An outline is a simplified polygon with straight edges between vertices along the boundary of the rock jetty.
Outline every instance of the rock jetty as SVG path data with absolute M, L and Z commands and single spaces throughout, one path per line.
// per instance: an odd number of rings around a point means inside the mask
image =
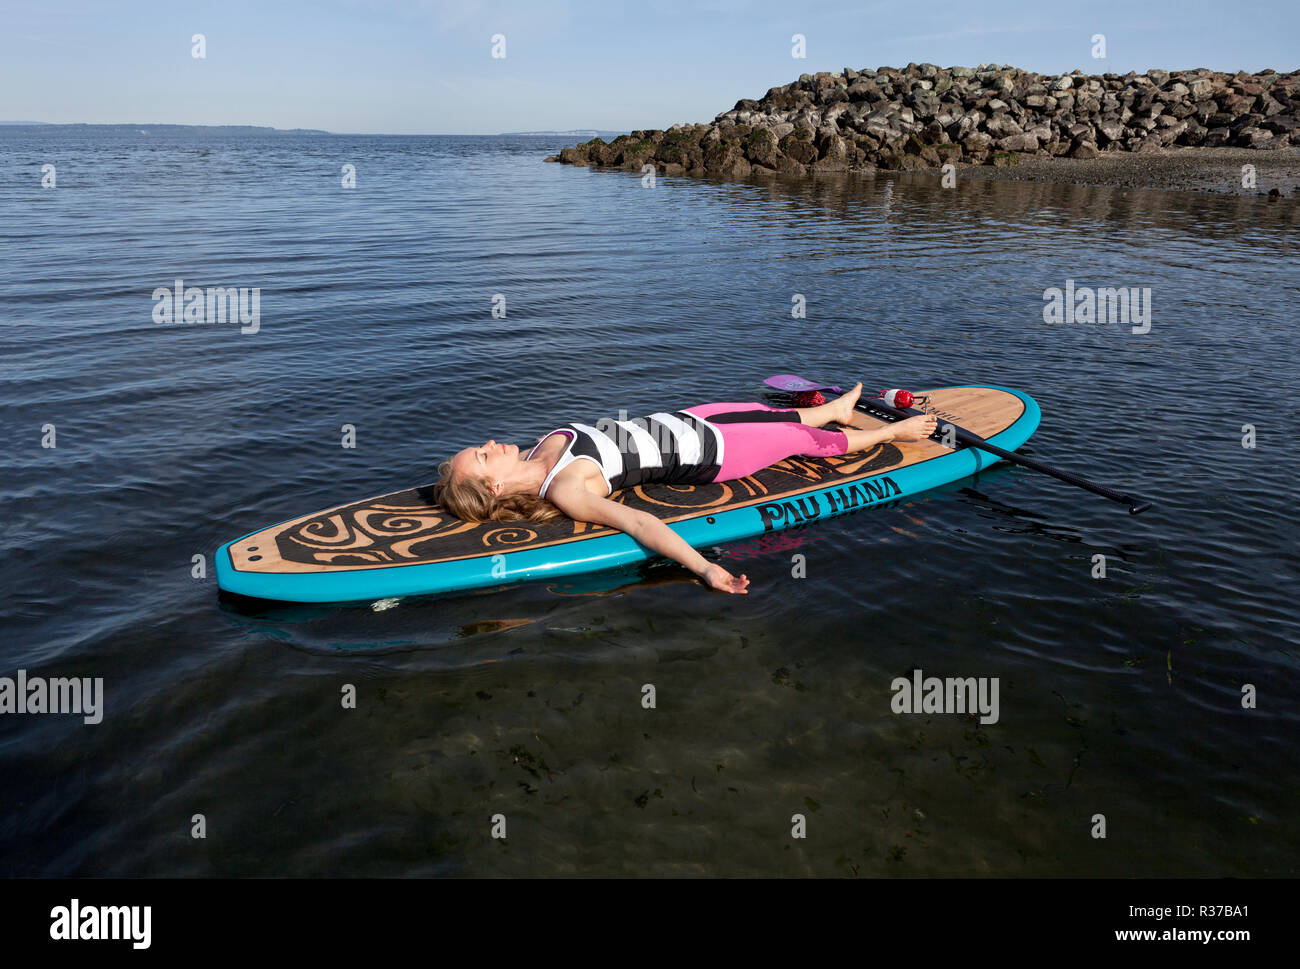
M 641 129 L 607 142 L 596 137 L 546 160 L 640 171 L 647 164 L 668 175 L 712 175 L 735 179 L 764 174 L 801 175 L 850 171 L 935 169 L 945 163 L 1008 166 L 1027 156 L 1093 158 L 1104 152 L 1145 152 L 1180 146 L 1267 149 L 1300 146 L 1300 73 L 1226 74 L 1205 69 L 1104 75 L 1044 75 L 993 64 L 973 68 L 910 64 L 906 67 L 804 74 L 795 82 L 769 90 L 761 100 L 742 100 L 708 124 L 676 125 L 666 131 Z

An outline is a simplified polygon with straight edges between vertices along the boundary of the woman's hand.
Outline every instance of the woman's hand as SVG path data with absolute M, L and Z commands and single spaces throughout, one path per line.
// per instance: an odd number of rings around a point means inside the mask
M 747 594 L 748 578 L 743 574 L 738 578 L 733 576 L 721 566 L 716 564 L 710 564 L 699 577 L 710 587 L 718 591 L 736 594 Z
M 662 555 L 672 558 L 690 570 L 713 589 L 729 593 L 747 594 L 748 578 L 743 575 L 737 578 L 718 565 L 710 563 L 661 520 L 650 514 L 593 494 L 575 477 L 565 478 L 562 471 L 551 486 L 548 497 L 562 512 L 575 520 L 609 525 L 626 533 L 639 543 Z
M 892 439 L 898 441 L 919 441 L 927 439 L 935 432 L 937 425 L 937 419 L 934 415 L 923 414 L 909 418 L 891 426 L 893 432 Z

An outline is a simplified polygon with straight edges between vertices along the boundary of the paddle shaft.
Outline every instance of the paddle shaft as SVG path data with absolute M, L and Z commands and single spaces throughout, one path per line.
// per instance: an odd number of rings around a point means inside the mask
M 1070 472 L 1057 469 L 1031 458 L 1016 454 L 991 444 L 978 435 L 938 417 L 940 421 L 938 433 L 942 433 L 946 427 L 952 427 L 956 441 L 964 445 L 980 449 L 1009 462 L 1024 466 L 1108 499 L 1129 506 L 1130 514 L 1137 514 L 1151 507 L 1151 502 L 1097 484 Z M 915 416 L 920 416 L 925 413 L 914 408 L 895 408 L 879 398 L 858 401 L 857 408 L 867 413 L 884 414 L 900 420 Z

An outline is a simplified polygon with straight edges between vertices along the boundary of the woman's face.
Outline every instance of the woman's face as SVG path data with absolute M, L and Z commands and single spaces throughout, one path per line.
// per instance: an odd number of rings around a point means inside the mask
M 489 439 L 484 445 L 464 449 L 452 457 L 452 464 L 457 474 L 485 478 L 490 485 L 506 481 L 520 465 L 519 448 L 515 445 L 501 444 Z

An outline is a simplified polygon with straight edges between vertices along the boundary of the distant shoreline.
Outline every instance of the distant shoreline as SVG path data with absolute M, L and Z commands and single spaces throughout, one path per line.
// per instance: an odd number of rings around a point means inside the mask
M 124 123 L 108 124 L 86 123 L 57 123 L 10 121 L 0 121 L 0 129 L 9 130 L 22 128 L 43 129 L 68 129 L 110 131 L 120 131 L 126 133 L 139 133 L 195 131 L 212 131 L 228 133 L 273 134 L 296 134 L 329 135 L 333 132 L 317 129 L 282 129 L 266 126 L 240 125 L 202 125 L 163 123 Z
M 0 131 L 20 129 L 66 129 L 108 131 L 119 131 L 130 134 L 149 133 L 203 132 L 348 136 L 369 137 L 471 137 L 492 138 L 497 137 L 612 138 L 627 134 L 626 130 L 584 128 L 563 130 L 516 131 L 491 134 L 432 133 L 409 134 L 377 132 L 366 133 L 333 131 L 301 128 L 281 129 L 269 126 L 184 124 L 170 123 L 54 123 L 34 121 L 0 121 Z
M 502 132 L 497 137 L 572 137 L 603 138 L 616 137 L 628 133 L 628 130 L 575 129 L 573 130 L 547 130 Z

